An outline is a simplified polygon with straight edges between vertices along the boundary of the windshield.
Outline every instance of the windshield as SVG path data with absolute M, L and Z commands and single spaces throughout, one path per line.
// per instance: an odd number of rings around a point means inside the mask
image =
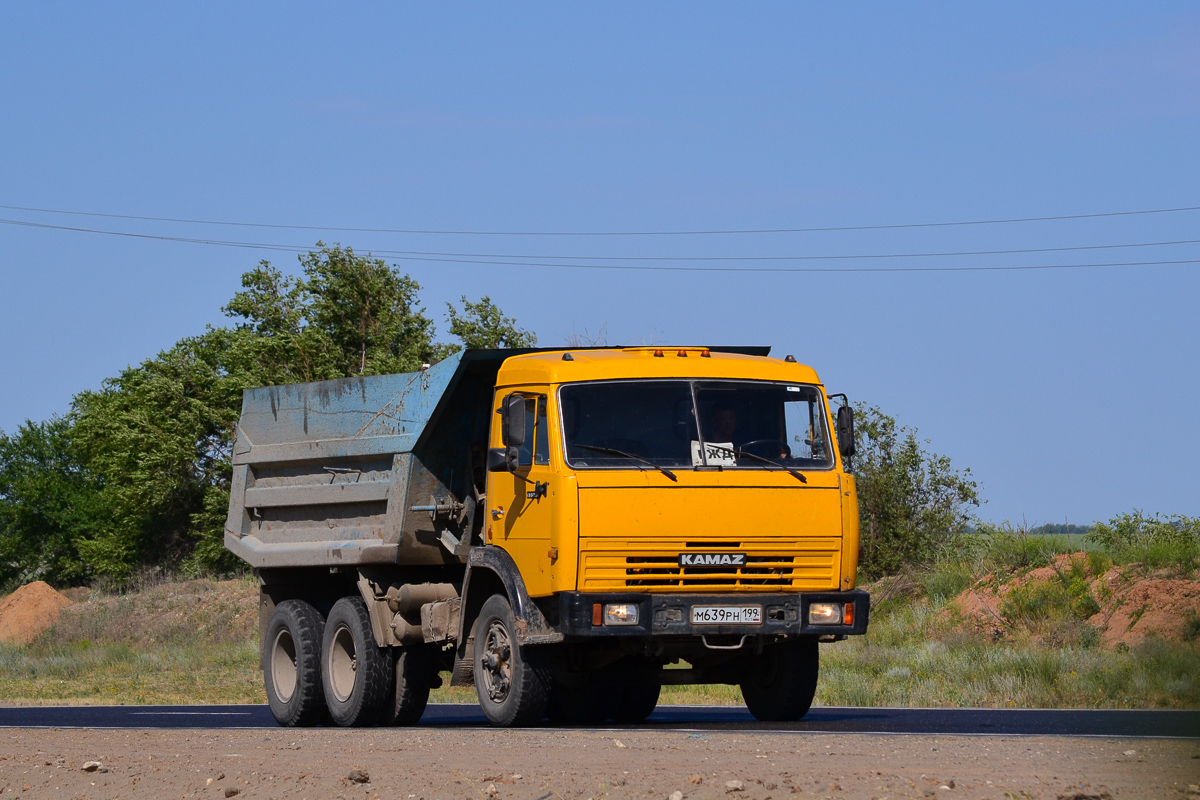
M 755 381 L 637 380 L 563 385 L 559 394 L 568 465 L 574 468 L 691 468 L 820 469 L 833 467 L 826 429 L 824 407 L 820 392 L 815 386 Z

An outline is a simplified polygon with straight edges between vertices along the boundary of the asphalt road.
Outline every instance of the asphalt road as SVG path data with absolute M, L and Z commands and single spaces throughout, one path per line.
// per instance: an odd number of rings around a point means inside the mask
M 660 706 L 646 722 L 632 727 L 643 730 L 708 731 L 753 731 L 838 733 L 1042 735 L 1200 738 L 1200 711 L 1120 710 L 1039 710 L 871 708 L 814 708 L 802 721 L 794 723 L 759 723 L 744 708 L 727 706 Z M 268 728 L 277 727 L 266 705 L 231 705 L 223 706 L 53 706 L 0 708 L 0 727 L 129 728 Z M 470 728 L 488 725 L 479 708 L 472 704 L 430 704 L 420 725 L 433 728 Z

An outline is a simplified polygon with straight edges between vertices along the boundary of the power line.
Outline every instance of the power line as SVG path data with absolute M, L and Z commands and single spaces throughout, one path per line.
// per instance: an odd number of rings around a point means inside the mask
M 425 256 L 504 259 L 518 259 L 522 258 L 573 261 L 631 261 L 635 262 L 656 261 L 662 262 L 795 261 L 852 260 L 951 257 L 1024 254 L 1169 246 L 1200 243 L 1200 238 L 1168 241 L 1014 249 L 966 251 L 868 254 L 761 256 L 592 256 L 472 253 L 390 250 L 374 252 L 398 256 Z
M 669 265 L 601 264 L 459 258 L 409 255 L 399 251 L 373 250 L 373 255 L 392 255 L 411 261 L 478 265 L 544 267 L 562 269 L 743 273 L 935 272 L 1018 271 L 1178 265 L 1200 263 L 1200 259 L 1029 265 L 995 265 L 932 267 L 700 267 Z M 306 246 L 193 238 L 82 228 L 14 220 L 0 219 L 0 224 L 144 239 L 287 252 L 308 252 L 311 248 Z
M 1034 265 L 957 266 L 941 267 L 711 267 L 659 266 L 616 264 L 594 264 L 526 262 L 409 257 L 405 260 L 427 262 L 511 266 L 546 267 L 570 269 L 687 272 L 741 273 L 824 273 L 943 272 L 1004 271 L 1075 269 L 1195 264 L 1200 263 L 1199 259 L 1120 262 Z
M 949 257 L 1027 254 L 1172 246 L 1200 243 L 1200 238 L 1167 241 L 992 250 L 897 253 L 768 256 L 594 256 L 477 253 L 395 250 L 372 250 L 374 254 L 410 258 L 417 261 L 421 257 L 484 259 L 507 259 L 479 263 L 522 263 L 507 261 L 513 259 L 560 260 L 564 261 L 673 262 L 729 262 L 856 260 Z M 306 252 L 312 248 L 307 246 L 261 243 L 159 235 L 54 225 L 21 220 L 0 219 L 0 223 L 13 225 L 109 235 L 257 249 L 274 249 L 290 252 Z
M 1200 206 L 1195 206 L 1065 215 L 958 221 L 869 225 L 790 228 L 653 231 L 494 231 L 373 228 L 259 223 L 132 215 L 4 205 L 0 205 L 0 209 L 68 215 L 144 221 L 274 229 L 422 235 L 584 237 L 655 236 L 691 236 L 865 231 L 990 225 L 1122 217 L 1198 211 Z

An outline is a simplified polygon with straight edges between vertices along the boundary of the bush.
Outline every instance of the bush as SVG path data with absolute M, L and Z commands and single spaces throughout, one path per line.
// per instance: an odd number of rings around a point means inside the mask
M 1189 573 L 1195 570 L 1200 559 L 1200 517 L 1187 517 L 1182 515 L 1162 516 L 1156 514 L 1151 517 L 1136 509 L 1131 513 L 1120 514 L 1106 523 L 1097 522 L 1085 538 L 1103 549 L 1108 556 L 1120 563 L 1142 562 L 1150 569 L 1173 567 Z
M 974 579 L 972 566 L 967 563 L 955 561 L 940 564 L 925 575 L 922 581 L 926 596 L 936 603 L 943 602 L 956 596 L 970 586 Z
M 949 458 L 928 451 L 917 438 L 915 430 L 897 425 L 896 420 L 876 408 L 861 405 L 856 408 L 855 434 L 857 449 L 854 464 L 860 516 L 860 540 L 863 553 L 861 568 L 869 578 L 898 573 L 903 568 L 931 564 L 955 549 L 959 539 L 965 535 L 971 518 L 967 507 L 979 504 L 976 482 L 971 479 L 969 468 L 960 472 L 953 468 Z

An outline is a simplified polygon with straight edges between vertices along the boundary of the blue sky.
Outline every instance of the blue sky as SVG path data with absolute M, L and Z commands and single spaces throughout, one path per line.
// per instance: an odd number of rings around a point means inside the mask
M 0 9 L 0 205 L 164 217 L 327 226 L 490 231 L 639 231 L 792 228 L 1001 219 L 1200 206 L 1200 12 L 1192 3 L 1072 4 L 593 4 L 408 6 L 267 4 L 131 5 L 5 3 Z M 652 272 L 457 264 L 388 258 L 421 282 L 423 302 L 444 330 L 445 302 L 488 294 L 548 346 L 604 328 L 609 343 L 766 343 L 815 367 L 830 389 L 881 406 L 981 480 L 986 521 L 1087 522 L 1133 508 L 1200 515 L 1200 325 L 1200 264 L 1037 271 L 861 273 Z M 293 254 L 0 225 L 0 430 L 67 410 L 71 396 L 211 323 L 259 257 L 294 270 Z M 366 234 L 155 223 L 0 209 L 2 219 L 182 237 L 309 246 L 319 237 L 358 249 L 556 256 L 734 257 L 875 255 L 1092 246 L 1200 239 L 1200 212 L 961 227 L 721 236 L 563 237 Z M 1200 259 L 1200 244 L 1107 250 L 922 258 L 782 262 L 782 266 L 993 266 Z M 769 262 L 699 262 L 742 269 Z

